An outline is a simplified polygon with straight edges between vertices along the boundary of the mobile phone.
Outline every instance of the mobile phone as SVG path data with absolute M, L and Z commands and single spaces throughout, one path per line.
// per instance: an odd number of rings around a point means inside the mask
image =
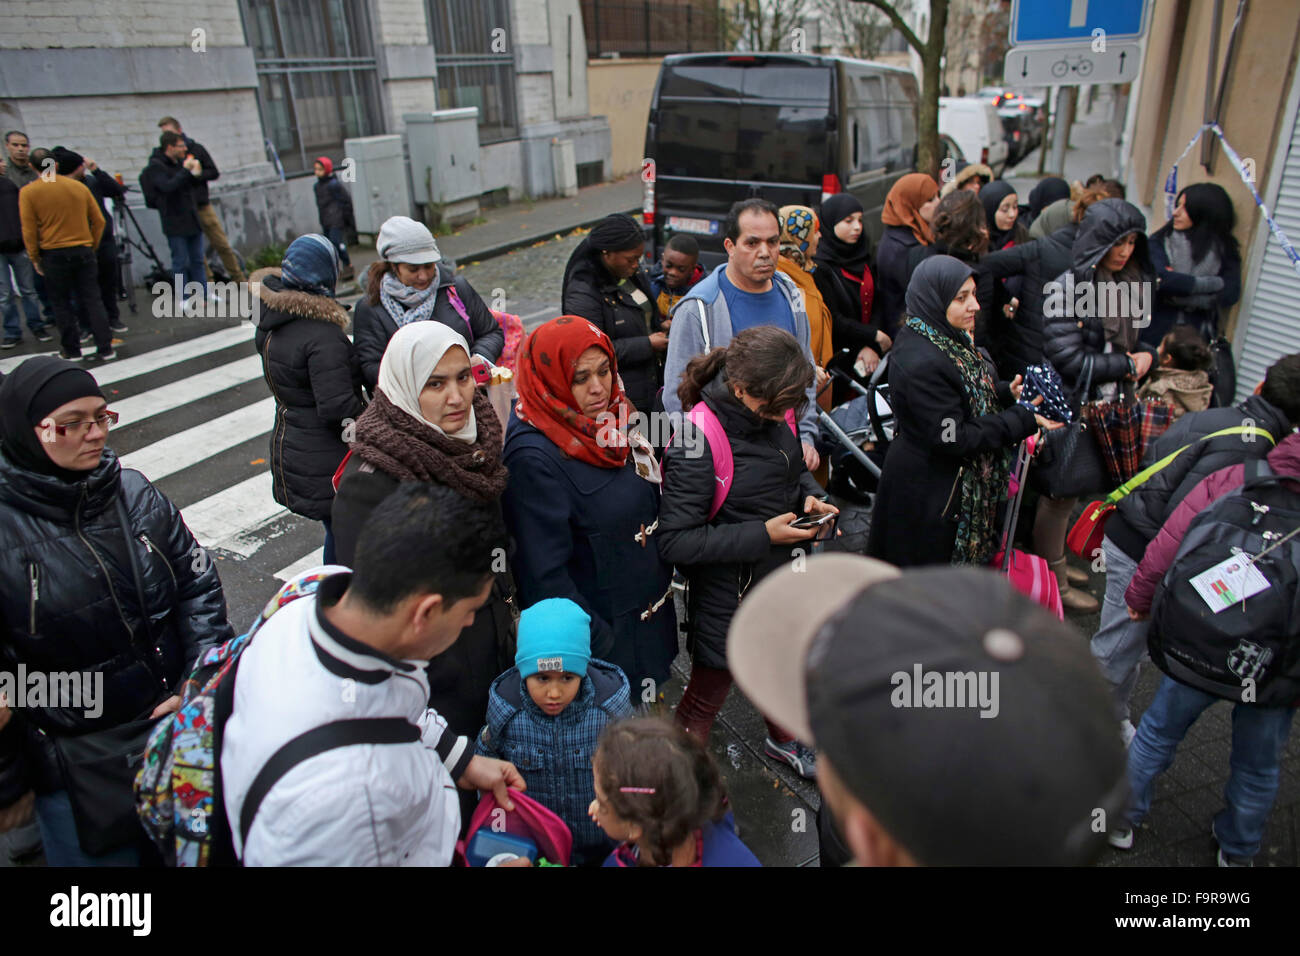
M 471 370 L 475 383 L 481 385 L 490 385 L 492 377 L 492 366 L 484 362 L 471 364 Z
M 827 513 L 823 514 L 816 514 L 802 515 L 789 525 L 794 528 L 805 529 L 813 528 L 821 526 L 835 517 L 834 513 Z

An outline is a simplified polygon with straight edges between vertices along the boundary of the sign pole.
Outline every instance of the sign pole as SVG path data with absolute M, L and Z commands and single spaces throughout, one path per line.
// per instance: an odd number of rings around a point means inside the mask
M 1065 158 L 1074 111 L 1074 106 L 1077 86 L 1061 86 L 1058 98 L 1055 128 L 1053 132 L 1052 151 L 1050 162 L 1050 173 L 1064 178 Z

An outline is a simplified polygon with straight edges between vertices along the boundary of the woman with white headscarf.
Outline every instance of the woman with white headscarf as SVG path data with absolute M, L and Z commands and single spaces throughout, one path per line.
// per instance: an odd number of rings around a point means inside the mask
M 357 421 L 350 453 L 339 477 L 332 515 L 338 563 L 351 566 L 357 541 L 373 509 L 404 481 L 439 483 L 474 501 L 498 502 L 505 489 L 507 474 L 502 462 L 502 427 L 483 389 L 476 388 L 470 368 L 470 350 L 465 338 L 439 322 L 417 322 L 396 331 L 381 361 L 374 399 Z M 434 659 L 428 668 L 432 705 L 458 734 L 475 735 L 485 721 L 489 685 L 494 678 L 513 664 L 511 590 L 503 556 L 491 597 L 450 650 Z

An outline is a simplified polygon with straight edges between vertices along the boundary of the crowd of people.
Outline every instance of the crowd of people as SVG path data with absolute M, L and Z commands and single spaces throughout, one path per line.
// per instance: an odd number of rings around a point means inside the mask
M 1194 517 L 1249 482 L 1263 456 L 1291 495 L 1300 494 L 1300 353 L 1283 357 L 1241 405 L 1221 396 L 1220 313 L 1241 294 L 1232 204 L 1215 184 L 1186 186 L 1170 223 L 1153 233 L 1118 181 L 1042 179 L 1025 199 L 976 163 L 943 186 L 921 172 L 901 177 L 888 194 L 874 246 L 859 198 L 838 193 L 816 208 L 737 201 L 722 227 L 726 262 L 706 271 L 692 237 L 673 234 L 650 270 L 641 223 L 613 214 L 582 238 L 564 270 L 561 315 L 535 328 L 509 360 L 515 399 L 503 420 L 488 395 L 506 358 L 504 321 L 446 261 L 425 225 L 400 215 L 382 224 L 360 302 L 349 312 L 334 297 L 344 271 L 350 206 L 326 159 L 316 165 L 323 232 L 294 239 L 279 266 L 254 273 L 262 300 L 255 341 L 277 407 L 270 457 L 276 501 L 323 526 L 325 566 L 286 585 L 239 652 L 239 677 L 216 755 L 231 843 L 244 864 L 448 864 L 470 832 L 480 795 L 510 813 L 537 804 L 571 835 L 572 865 L 754 865 L 707 742 L 734 681 L 767 719 L 763 752 L 821 787 L 823 864 L 1086 864 L 1105 842 L 1128 848 L 1183 734 L 1215 696 L 1167 676 L 1136 727 L 1129 710 L 1155 593 Z M 58 149 L 54 183 L 22 185 L 18 198 L 27 256 L 44 274 L 66 356 L 28 359 L 0 385 L 0 521 L 12 546 L 0 562 L 3 661 L 34 669 L 103 671 L 107 699 L 99 724 L 58 706 L 0 710 L 0 831 L 37 823 L 52 865 L 157 862 L 123 780 L 119 816 L 88 810 L 76 739 L 106 729 L 139 743 L 196 691 L 185 678 L 233 636 L 215 567 L 192 560 L 197 546 L 176 509 L 138 472 L 121 468 L 108 443 L 116 417 L 90 372 L 74 364 L 79 302 L 104 355 L 111 329 L 91 288 L 104 216 L 90 190 L 70 181 L 94 165 Z M 1173 424 L 1146 446 L 1144 464 L 1161 464 L 1118 503 L 1104 530 L 1105 602 L 1087 594 L 1088 571 L 1068 564 L 1065 539 L 1080 496 L 1043 490 L 1025 510 L 1027 546 L 1051 568 L 1065 613 L 1102 615 L 1091 643 L 990 569 L 1004 541 L 1015 450 L 1068 429 L 1086 403 L 1167 402 Z M 896 433 L 885 454 L 864 554 L 833 554 L 842 507 L 826 492 L 828 446 L 818 416 L 874 380 L 885 379 Z M 1294 708 L 1238 702 L 1226 806 L 1214 823 L 1221 865 L 1248 865 L 1259 849 Z M 221 231 L 205 195 L 212 159 L 169 117 L 146 174 L 184 275 L 202 283 L 202 235 Z M 981 705 L 932 702 L 930 675 L 979 674 Z M 317 735 L 360 718 L 397 726 L 391 737 Z M 683 633 L 690 674 L 675 712 L 665 699 Z M 626 424 L 633 410 L 674 420 L 666 442 Z M 1154 293 L 1138 315 L 1104 292 L 1117 283 Z M 79 229 L 64 246 L 44 244 L 74 217 Z M 21 251 L 5 253 L 22 292 Z M 1061 308 L 1061 291 L 1092 304 Z

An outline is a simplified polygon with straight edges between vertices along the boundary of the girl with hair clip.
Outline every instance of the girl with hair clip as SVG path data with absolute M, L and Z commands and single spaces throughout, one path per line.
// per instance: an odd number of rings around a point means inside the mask
M 805 401 L 813 370 L 794 336 L 772 326 L 756 326 L 739 332 L 727 346 L 696 357 L 687 365 L 678 394 L 689 415 L 665 451 L 664 489 L 659 521 L 660 554 L 687 578 L 688 646 L 693 660 L 690 680 L 676 717 L 690 731 L 705 740 L 732 684 L 725 651 L 727 626 L 748 589 L 768 573 L 804 553 L 814 538 L 829 533 L 831 526 L 803 527 L 794 524 L 800 512 L 812 518 L 839 513 L 821 498 L 823 491 L 806 469 L 791 422 Z M 815 776 L 815 758 L 811 750 L 769 721 L 765 752 L 808 778 Z M 720 473 L 718 465 L 730 452 L 731 474 Z M 714 450 L 713 442 L 726 442 L 726 449 Z
M 603 864 L 608 867 L 661 866 L 690 867 L 756 867 L 762 864 L 737 836 L 721 776 L 704 742 L 665 718 L 633 718 L 606 727 L 592 763 L 595 795 L 588 815 L 611 838 L 621 843 Z

